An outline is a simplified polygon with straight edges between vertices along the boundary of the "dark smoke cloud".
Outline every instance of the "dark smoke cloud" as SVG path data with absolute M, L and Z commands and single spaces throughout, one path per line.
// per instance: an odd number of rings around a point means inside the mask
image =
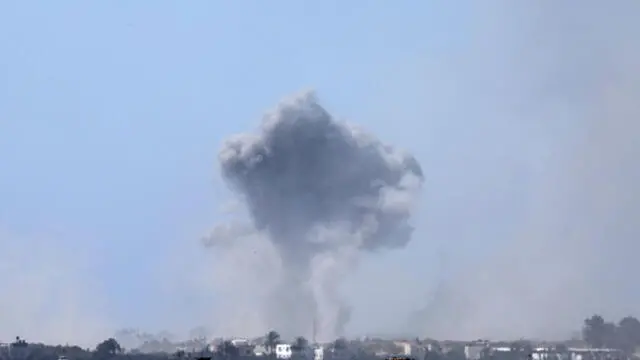
M 306 93 L 282 105 L 277 112 L 267 118 L 259 135 L 246 135 L 227 141 L 220 155 L 222 174 L 246 200 L 256 227 L 269 232 L 275 242 L 282 243 L 285 248 L 303 247 L 307 254 L 330 244 L 317 244 L 317 239 L 305 236 L 314 226 L 338 223 L 349 226 L 349 231 L 362 231 L 362 248 L 371 249 L 404 246 L 410 239 L 412 228 L 407 222 L 410 212 L 407 195 L 419 185 L 422 175 L 421 170 L 415 159 L 346 124 L 335 121 L 328 112 L 319 105 L 312 93 Z
M 222 175 L 246 205 L 254 232 L 263 234 L 276 249 L 282 274 L 281 282 L 268 299 L 269 326 L 278 326 L 291 335 L 308 334 L 315 319 L 321 336 L 329 337 L 340 335 L 350 316 L 337 288 L 341 276 L 357 258 L 357 253 L 403 247 L 410 241 L 413 229 L 409 222 L 413 206 L 423 181 L 423 174 L 417 161 L 411 155 L 384 143 L 357 127 L 334 119 L 318 102 L 314 92 L 304 92 L 282 102 L 276 110 L 266 115 L 258 133 L 237 136 L 225 142 L 219 157 Z M 209 244 L 251 234 L 246 225 L 227 225 L 213 232 Z

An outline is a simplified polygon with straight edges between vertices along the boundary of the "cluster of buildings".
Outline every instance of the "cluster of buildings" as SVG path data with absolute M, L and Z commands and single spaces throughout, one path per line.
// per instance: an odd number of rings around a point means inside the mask
M 258 357 L 269 355 L 269 351 L 272 351 L 277 359 L 286 360 L 293 359 L 324 360 L 325 356 L 325 347 L 320 345 L 310 346 L 304 349 L 297 349 L 293 344 L 285 343 L 277 344 L 273 350 L 268 349 L 260 343 L 256 343 L 246 339 L 235 339 L 230 341 L 238 350 L 240 356 L 245 357 L 255 356 Z M 217 345 L 211 344 L 208 349 L 210 352 L 214 352 L 220 344 Z
M 532 360 L 618 360 L 625 359 L 626 355 L 622 351 L 617 349 L 603 348 L 574 347 L 564 347 L 560 350 L 558 346 L 532 346 L 527 355 Z M 503 343 L 499 344 L 492 344 L 486 341 L 476 341 L 465 346 L 465 358 L 468 360 L 481 360 L 489 355 L 495 358 L 499 358 L 501 354 L 507 356 L 515 350 L 511 347 Z
M 364 338 L 351 343 L 346 349 L 340 349 L 335 347 L 333 343 L 319 344 L 311 345 L 304 349 L 299 349 L 291 343 L 281 343 L 276 345 L 272 350 L 267 349 L 263 344 L 262 339 L 251 340 L 247 339 L 235 339 L 230 341 L 238 350 L 240 355 L 246 357 L 253 356 L 260 357 L 268 355 L 271 350 L 276 358 L 280 360 L 294 360 L 298 359 L 311 360 L 350 360 L 353 356 L 354 347 L 365 351 L 378 357 L 383 358 L 395 355 L 401 355 L 421 360 L 425 358 L 428 347 L 407 341 L 399 341 L 380 339 L 372 339 Z M 221 342 L 216 343 L 208 346 L 208 351 L 215 352 L 218 346 L 223 346 Z
M 628 358 L 621 350 L 604 348 L 541 346 L 532 345 L 529 349 L 517 349 L 506 343 L 493 343 L 481 341 L 463 343 L 457 342 L 445 342 L 441 343 L 413 341 L 398 341 L 379 339 L 363 339 L 354 343 L 356 346 L 380 358 L 385 358 L 398 355 L 418 360 L 428 359 L 434 353 L 444 354 L 462 346 L 464 350 L 464 356 L 466 360 L 480 360 L 488 358 L 497 359 L 510 359 L 517 358 L 513 352 L 526 352 L 525 357 L 531 360 L 622 360 Z M 324 360 L 328 358 L 333 360 L 350 359 L 352 353 L 346 350 L 342 353 L 328 344 L 313 346 L 305 350 L 297 350 L 289 344 L 278 344 L 274 350 L 276 358 L 283 360 L 297 359 Z M 266 349 L 261 345 L 252 346 L 248 340 L 234 340 L 234 345 L 241 349 L 245 349 L 244 355 L 262 356 L 266 354 Z

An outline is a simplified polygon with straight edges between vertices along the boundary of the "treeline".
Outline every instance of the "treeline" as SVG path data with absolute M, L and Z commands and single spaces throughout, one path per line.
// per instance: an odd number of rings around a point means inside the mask
M 625 317 L 617 322 L 606 321 L 601 315 L 593 315 L 592 317 L 585 319 L 582 331 L 582 338 L 588 345 L 594 348 L 610 348 L 619 349 L 629 354 L 635 352 L 635 349 L 640 346 L 640 322 L 637 318 L 630 316 Z

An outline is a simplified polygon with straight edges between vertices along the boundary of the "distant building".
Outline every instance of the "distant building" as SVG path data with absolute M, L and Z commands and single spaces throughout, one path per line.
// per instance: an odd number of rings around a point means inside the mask
M 290 344 L 277 344 L 275 348 L 275 355 L 277 359 L 304 360 L 324 360 L 324 351 L 322 347 L 313 348 L 311 347 L 307 347 L 303 349 L 297 349 Z
M 596 359 L 601 360 L 613 360 L 624 359 L 625 357 L 622 351 L 617 349 L 601 348 L 568 348 L 572 360 Z
M 292 349 L 290 344 L 277 344 L 275 348 L 275 352 L 276 358 L 281 359 L 291 359 L 291 358 L 293 354 Z
M 248 339 L 238 338 L 239 339 L 235 339 L 231 340 L 231 344 L 237 348 L 240 356 L 245 357 L 255 355 L 254 351 L 254 347 Z
M 466 359 L 469 360 L 478 360 L 482 357 L 484 352 L 489 348 L 488 342 L 481 341 L 477 341 L 472 343 L 465 346 L 464 350 Z
M 235 339 L 231 340 L 231 342 L 234 346 L 238 347 L 245 346 L 249 346 L 250 344 L 249 340 L 240 338 L 241 339 Z
M 601 348 L 568 348 L 568 360 L 618 360 L 626 358 L 621 350 Z M 467 360 L 479 360 L 488 354 L 505 353 L 513 351 L 510 346 L 495 346 L 486 341 L 477 341 L 465 346 L 465 356 Z M 531 360 L 562 360 L 567 358 L 561 358 L 559 354 L 552 348 L 542 347 L 537 347 L 532 349 L 530 356 Z
M 10 357 L 10 344 L 8 343 L 0 343 L 0 359 L 9 359 Z
M 422 359 L 426 354 L 427 348 L 430 345 L 424 346 L 420 344 L 406 341 L 397 341 L 393 343 L 399 350 L 398 355 L 402 355 L 414 358 Z
M 268 354 L 266 347 L 263 345 L 259 344 L 254 346 L 253 352 L 255 356 L 264 356 Z
M 394 342 L 394 344 L 400 348 L 400 354 L 405 355 L 411 355 L 412 349 L 412 344 L 408 342 L 402 341 L 400 342 Z

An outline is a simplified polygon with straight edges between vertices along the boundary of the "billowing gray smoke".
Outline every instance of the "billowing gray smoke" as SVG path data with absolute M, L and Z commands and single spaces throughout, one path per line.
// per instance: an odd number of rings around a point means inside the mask
M 315 323 L 318 338 L 330 338 L 340 335 L 349 317 L 349 311 L 338 291 L 340 279 L 362 252 L 404 247 L 411 238 L 412 227 L 409 223 L 413 202 L 417 197 L 423 181 L 422 171 L 417 161 L 409 154 L 385 144 L 357 127 L 334 119 L 318 102 L 314 92 L 304 92 L 282 102 L 276 110 L 266 115 L 259 132 L 233 137 L 225 142 L 219 156 L 222 175 L 246 206 L 251 220 L 251 225 L 226 225 L 215 230 L 209 243 L 229 242 L 229 237 L 266 237 L 276 250 L 281 271 L 279 280 L 267 294 L 264 316 L 268 327 L 279 329 L 285 336 L 302 335 L 310 336 Z

